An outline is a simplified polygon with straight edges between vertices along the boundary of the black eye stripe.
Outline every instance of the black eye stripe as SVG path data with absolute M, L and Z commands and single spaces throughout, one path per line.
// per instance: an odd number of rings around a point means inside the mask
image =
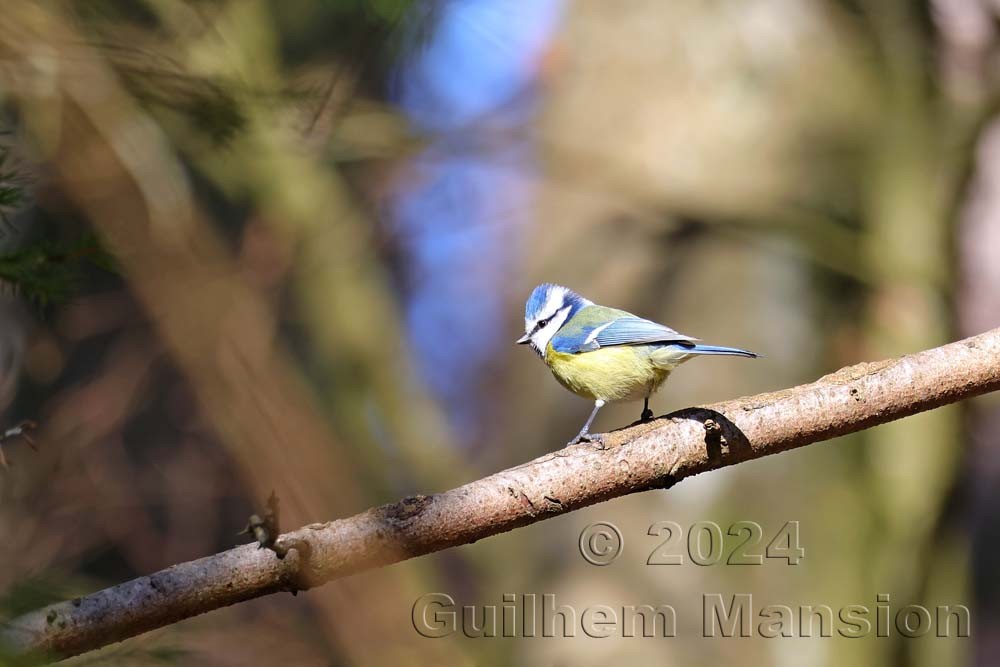
M 532 335 L 537 332 L 544 327 L 553 319 L 554 315 L 537 322 L 531 333 Z
M 557 316 L 563 311 L 567 309 L 570 306 L 564 306 L 551 315 L 537 322 L 530 335 L 533 335 L 541 329 L 548 325 Z

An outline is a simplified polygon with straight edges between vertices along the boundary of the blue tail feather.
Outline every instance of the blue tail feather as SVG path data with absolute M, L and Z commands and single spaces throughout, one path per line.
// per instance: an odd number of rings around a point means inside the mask
M 708 345 L 696 344 L 688 348 L 689 353 L 711 355 L 728 355 L 745 357 L 750 358 L 755 358 L 759 357 L 756 353 L 737 348 Z

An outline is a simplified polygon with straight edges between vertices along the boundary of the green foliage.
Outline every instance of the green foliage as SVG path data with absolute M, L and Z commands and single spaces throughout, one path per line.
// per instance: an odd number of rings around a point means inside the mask
M 46 240 L 34 241 L 19 249 L 0 253 L 0 288 L 13 291 L 37 306 L 46 306 L 66 299 L 81 281 L 85 265 L 90 264 L 110 271 L 114 270 L 112 259 L 101 247 L 94 235 L 88 234 L 70 243 L 59 243 Z M 14 236 L 18 231 L 12 216 L 27 206 L 28 198 L 25 190 L 32 180 L 13 163 L 10 146 L 0 145 L 0 242 Z M 0 136 L 9 135 L 9 132 L 0 132 Z
M 206 136 L 216 145 L 223 145 L 230 141 L 247 123 L 237 95 L 251 93 L 241 89 L 236 83 L 191 76 L 165 68 L 143 68 L 131 64 L 119 66 L 118 71 L 129 90 L 139 102 L 148 107 L 160 107 L 174 112 L 184 119 L 193 129 Z
M 6 146 L 0 146 L 0 241 L 11 235 L 16 231 L 9 215 L 21 207 L 25 199 L 24 187 L 26 183 L 24 176 L 11 166 L 10 149 Z
M 87 235 L 69 244 L 63 244 L 42 240 L 15 251 L 0 255 L 0 280 L 31 303 L 42 306 L 65 300 L 82 280 L 84 267 L 88 264 L 110 271 L 114 270 L 114 260 L 99 244 L 93 235 Z

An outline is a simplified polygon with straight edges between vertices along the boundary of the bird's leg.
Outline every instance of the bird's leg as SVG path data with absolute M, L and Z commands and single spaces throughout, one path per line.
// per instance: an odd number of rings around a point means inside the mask
M 584 442 L 590 442 L 598 445 L 598 449 L 604 449 L 604 445 L 602 437 L 598 434 L 590 434 L 589 429 L 600 408 L 605 405 L 605 400 L 597 399 L 593 410 L 580 431 L 566 446 L 577 444 Z
M 640 417 L 640 423 L 644 423 L 649 421 L 653 419 L 654 415 L 653 411 L 649 407 L 649 396 L 644 397 L 644 407 Z

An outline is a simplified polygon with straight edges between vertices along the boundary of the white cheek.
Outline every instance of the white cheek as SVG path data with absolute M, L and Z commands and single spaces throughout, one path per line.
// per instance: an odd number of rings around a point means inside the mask
M 544 351 L 548 343 L 555 334 L 558 328 L 559 327 L 555 327 L 550 323 L 549 325 L 538 331 L 531 338 L 534 343 L 539 350 Z
M 544 357 L 547 345 L 567 319 L 569 309 L 566 308 L 561 311 L 544 327 L 535 333 L 531 338 L 532 342 Z

